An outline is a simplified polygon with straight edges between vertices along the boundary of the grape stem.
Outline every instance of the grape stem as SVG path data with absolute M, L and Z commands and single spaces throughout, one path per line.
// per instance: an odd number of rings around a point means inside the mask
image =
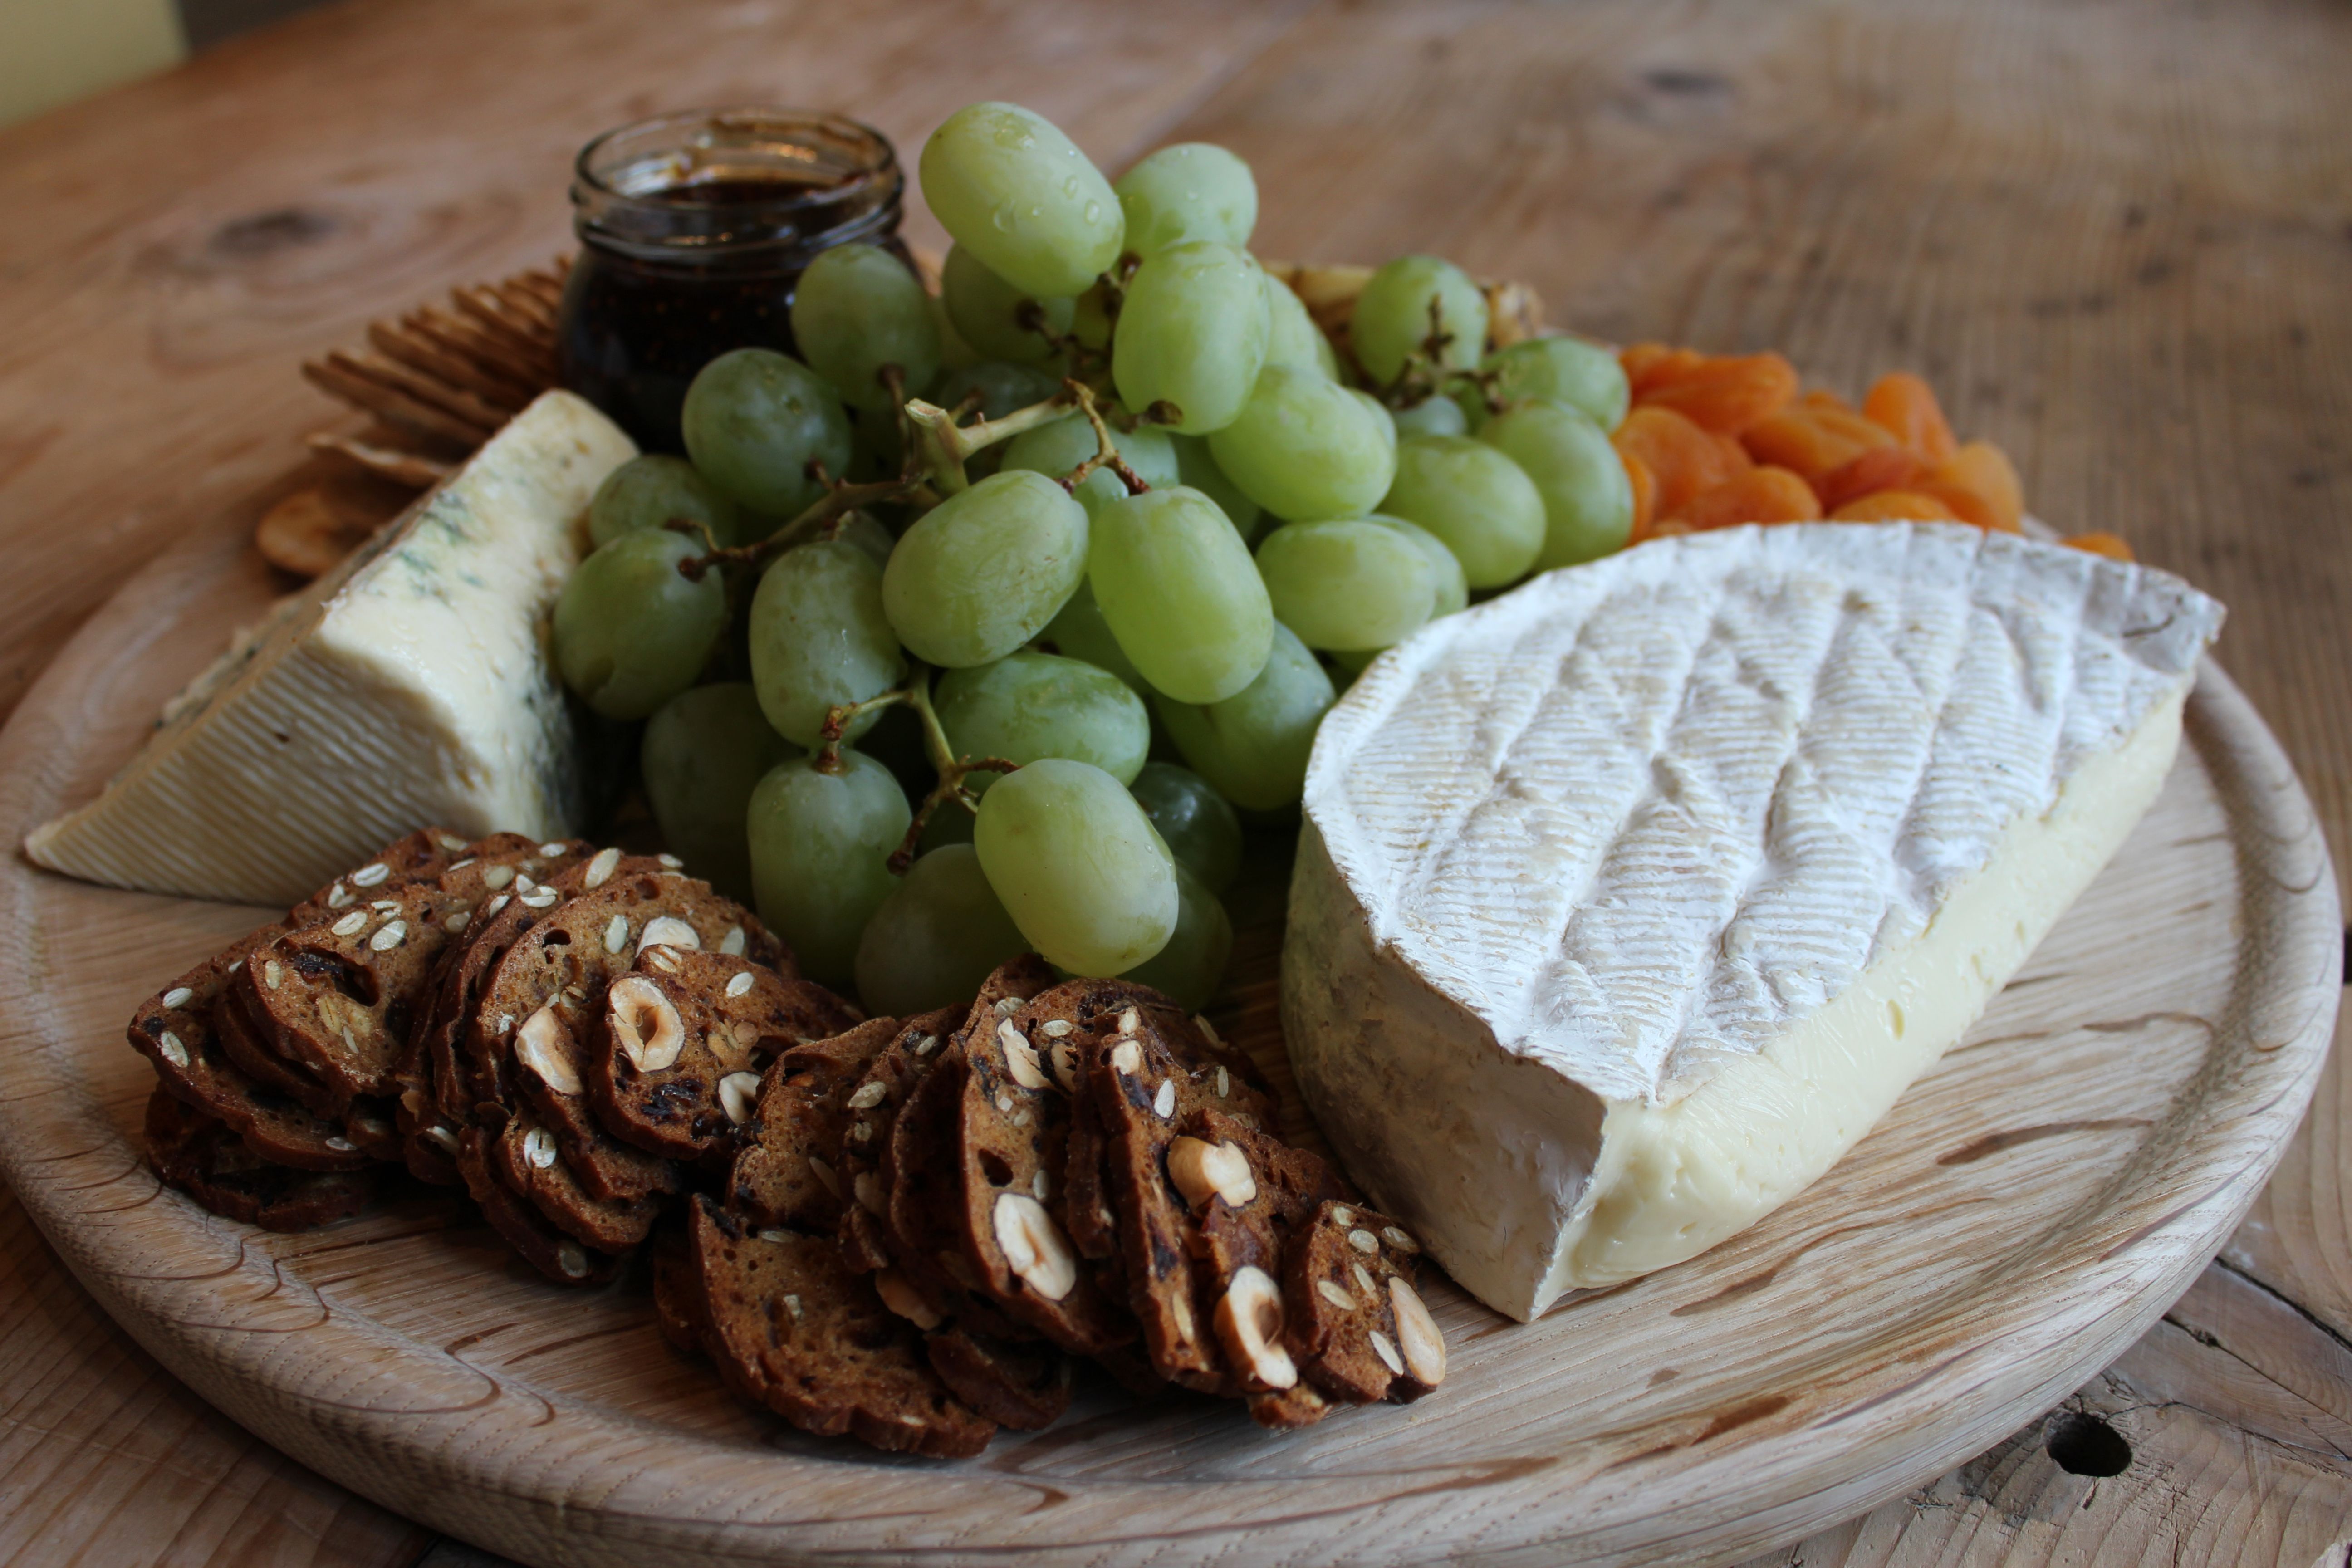
M 1065 380 L 1063 395 L 1073 398 L 1097 437 L 1098 451 L 1057 481 L 1065 490 L 1072 493 L 1097 470 L 1107 467 L 1123 482 L 1129 495 L 1145 493 L 1150 487 L 1119 455 L 1116 444 L 1089 387 L 1073 378 Z
M 840 751 L 848 727 L 863 715 L 902 703 L 914 709 L 921 723 L 926 754 L 939 776 L 913 816 L 903 839 L 887 860 L 892 874 L 903 876 L 916 857 L 921 837 L 938 809 L 950 800 L 977 815 L 981 796 L 967 783 L 970 774 L 982 772 L 1007 773 L 1019 770 L 1019 763 L 999 757 L 976 758 L 956 754 L 930 700 L 931 669 L 919 661 L 912 661 L 907 684 L 858 702 L 832 707 L 821 730 L 821 743 L 812 766 L 828 774 L 840 771 Z
M 1398 409 L 1413 407 L 1442 392 L 1458 375 L 1477 374 L 1444 371 L 1444 352 L 1455 341 L 1455 335 L 1445 330 L 1441 300 L 1434 292 L 1428 299 L 1429 332 L 1417 348 L 1407 354 L 1394 379 L 1373 389 L 1383 405 Z M 1351 351 L 1349 355 L 1360 374 L 1362 367 Z
M 913 429 L 908 450 L 910 462 L 928 473 L 941 494 L 950 495 L 970 488 L 963 463 L 982 449 L 1062 418 L 1073 404 L 1066 388 L 1043 402 L 1013 411 L 996 421 L 982 418 L 966 426 L 958 423 L 959 414 L 918 398 L 907 401 L 902 411 Z

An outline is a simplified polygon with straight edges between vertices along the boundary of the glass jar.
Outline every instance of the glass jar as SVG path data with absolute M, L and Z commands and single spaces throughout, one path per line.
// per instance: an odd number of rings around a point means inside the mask
M 879 132 L 840 116 L 793 110 L 688 110 L 606 132 L 581 151 L 571 192 L 581 249 L 566 284 L 557 327 L 561 382 L 606 412 L 647 450 L 683 451 L 678 421 L 687 388 L 700 367 L 722 353 L 751 345 L 793 352 L 788 310 L 798 279 L 814 255 L 835 245 L 859 241 L 884 246 L 912 264 L 898 236 L 905 181 L 892 145 Z

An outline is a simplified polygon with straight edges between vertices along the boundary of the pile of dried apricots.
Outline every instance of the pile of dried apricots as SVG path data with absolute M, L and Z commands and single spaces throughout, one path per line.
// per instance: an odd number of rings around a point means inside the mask
M 2020 532 L 2024 503 L 2016 469 L 2000 448 L 1986 441 L 1959 442 L 1927 383 L 1908 372 L 1884 374 L 1870 387 L 1859 408 L 1824 389 L 1801 391 L 1795 368 L 1778 353 L 1726 356 L 1645 342 L 1621 351 L 1633 405 L 1612 438 L 1634 489 L 1635 517 L 1631 542 L 1741 524 L 1805 521 L 1945 521 L 2007 532 Z M 2127 544 L 2113 533 L 2073 535 L 2066 543 L 2119 560 L 2133 559 Z

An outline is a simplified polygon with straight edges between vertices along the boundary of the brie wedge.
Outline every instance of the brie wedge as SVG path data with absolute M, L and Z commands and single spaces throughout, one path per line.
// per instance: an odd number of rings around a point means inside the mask
M 462 468 L 326 576 L 278 605 L 168 706 L 153 735 L 95 800 L 31 833 L 24 847 L 38 865 L 111 886 L 257 903 L 292 904 L 393 837 L 431 823 L 475 837 L 506 829 L 550 840 L 569 836 L 582 811 L 581 781 L 573 728 L 545 645 L 552 604 L 584 545 L 583 512 L 597 483 L 635 450 L 625 434 L 582 398 L 553 391 L 535 400 Z
M 1299 1084 L 1324 1132 L 1378 1204 L 1413 1228 L 1465 1289 L 1524 1321 L 1571 1289 L 1613 1284 L 1688 1258 L 1748 1226 L 1826 1172 L 1973 1022 L 2152 805 L 2173 761 L 2197 660 L 2220 626 L 2221 606 L 2171 576 L 2055 546 L 1945 524 L 1806 524 L 1675 537 L 1559 573 L 1430 626 L 1376 662 L 1325 719 L 1311 757 L 1283 961 L 1283 1019 Z

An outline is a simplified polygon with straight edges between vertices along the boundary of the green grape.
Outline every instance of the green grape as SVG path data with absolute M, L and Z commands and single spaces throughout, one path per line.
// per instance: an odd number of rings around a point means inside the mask
M 1180 901 L 1175 862 L 1132 795 L 1114 777 L 1089 763 L 1049 758 L 1003 777 L 982 798 L 973 841 L 988 880 L 1024 934 L 1046 960 L 1075 975 L 1108 977 L 1129 970 L 1162 950 L 1176 927 Z
M 1329 340 L 1313 320 L 1302 300 L 1288 286 L 1268 275 L 1265 279 L 1270 326 L 1266 363 L 1287 364 L 1316 371 L 1335 381 L 1339 379 L 1339 365 Z
M 975 821 L 973 813 L 958 803 L 950 800 L 938 807 L 926 824 L 918 845 L 919 854 L 928 855 L 940 848 L 957 844 L 970 845 L 973 840 Z M 970 776 L 975 786 L 998 775 L 976 773 Z
M 688 870 L 731 898 L 747 900 L 753 897 L 746 823 L 749 800 L 761 779 L 775 766 L 803 753 L 769 726 L 750 683 L 735 682 L 693 688 L 672 698 L 650 717 L 641 744 L 641 771 L 646 796 L 668 849 L 684 859 Z
M 951 247 L 941 268 L 942 296 L 948 315 L 963 339 L 981 355 L 1012 362 L 1033 363 L 1047 360 L 1055 352 L 1045 336 L 1020 321 L 1023 311 L 1034 303 L 1055 333 L 1071 331 L 1076 302 L 1066 297 L 1036 300 L 996 277 L 967 248 Z
M 1268 813 L 1296 805 L 1300 798 L 1316 730 L 1336 696 L 1330 679 L 1311 651 L 1286 626 L 1278 625 L 1265 669 L 1243 691 L 1218 703 L 1195 707 L 1156 699 L 1155 712 L 1190 766 L 1235 806 Z
M 1265 362 L 1270 323 L 1262 271 L 1247 252 L 1220 242 L 1196 239 L 1146 256 L 1128 286 L 1113 343 L 1113 373 L 1120 398 L 1139 412 L 1162 401 L 1173 405 L 1180 416 L 1172 427 L 1184 434 L 1199 435 L 1220 429 L 1240 415 Z
M 1400 436 L 1399 430 L 1393 412 L 1377 398 L 1360 389 L 1350 388 L 1350 395 L 1363 405 L 1376 420 L 1392 458 Z
M 1107 277 L 1076 297 L 1069 331 L 1082 346 L 1098 353 L 1108 346 L 1113 337 L 1115 320 L 1111 309 L 1111 301 L 1118 289 Z
M 1180 483 L 1204 493 L 1222 510 L 1246 542 L 1253 536 L 1264 514 L 1263 509 L 1227 477 L 1217 464 L 1205 437 L 1177 435 L 1170 437 L 1177 457 Z
M 1234 422 L 1211 436 L 1209 446 L 1218 468 L 1250 498 L 1280 518 L 1357 517 L 1371 508 L 1388 489 L 1394 469 L 1394 440 L 1384 416 L 1375 416 L 1370 400 L 1313 372 L 1288 365 L 1269 365 L 1260 376 L 1247 405 Z
M 734 350 L 709 362 L 688 386 L 682 415 L 683 438 L 697 468 L 716 487 L 751 510 L 782 518 L 797 514 L 823 495 L 821 484 L 807 472 L 813 460 L 836 477 L 847 470 L 852 445 L 848 420 L 832 386 L 805 365 L 772 350 Z
M 1009 103 L 981 101 L 955 111 L 929 136 L 919 159 L 919 177 L 926 203 L 954 240 L 1010 285 L 1039 300 L 1074 296 L 1113 266 L 1121 251 L 1124 225 L 1120 203 L 1101 174 L 1061 131 L 1034 112 Z
M 1493 588 L 1516 581 L 1533 566 L 1546 542 L 1545 499 L 1524 470 L 1498 447 L 1458 435 L 1411 437 L 1401 443 L 1396 477 L 1380 510 L 1421 525 L 1444 541 L 1458 560 L 1470 587 Z
M 986 357 L 971 344 L 957 329 L 942 298 L 926 293 L 927 305 L 940 339 L 942 371 L 961 371 L 979 363 Z
M 856 953 L 855 971 L 859 995 L 872 1015 L 904 1016 L 967 1004 L 999 964 L 1029 951 L 1029 945 L 987 882 L 976 852 L 967 843 L 929 850 L 916 860 L 866 922 Z
M 1192 142 L 1160 148 L 1137 163 L 1112 185 L 1124 211 L 1126 248 L 1142 257 L 1187 240 L 1213 240 L 1235 247 L 1246 247 L 1256 222 L 1258 197 L 1254 177 L 1246 163 L 1222 146 Z
M 1178 911 L 1173 931 L 1160 952 L 1120 977 L 1159 990 L 1188 1012 L 1204 1007 L 1220 989 L 1231 955 L 1234 939 L 1230 918 L 1219 898 L 1179 860 L 1176 868 Z
M 883 576 L 883 602 L 890 623 L 906 647 L 929 663 L 950 668 L 983 664 L 1005 656 L 1037 636 L 1069 598 L 1087 571 L 1088 525 L 1086 509 L 1052 480 L 1029 470 L 1012 470 L 990 477 L 949 498 L 915 522 L 899 540 Z
M 882 606 L 883 567 L 855 543 L 838 539 L 799 545 L 778 557 L 761 575 L 748 614 L 751 678 L 767 721 L 782 734 L 804 749 L 819 746 L 830 708 L 862 701 L 890 689 L 906 675 L 906 662 Z M 849 724 L 843 738 L 855 739 L 873 724 L 876 715 L 870 712 Z
M 1583 412 L 1554 398 L 1519 403 L 1488 420 L 1476 438 L 1496 447 L 1525 470 L 1543 499 L 1547 520 L 1545 542 L 1535 564 L 1541 571 L 1593 560 L 1623 547 L 1630 532 L 1634 510 L 1631 484 L 1621 459 L 1600 426 Z
M 1150 698 L 1151 689 L 1119 646 L 1102 613 L 1089 584 L 1084 581 L 1036 640 L 1045 650 L 1078 659 L 1111 673 L 1140 697 Z
M 722 547 L 742 542 L 739 534 L 739 510 L 734 502 L 706 480 L 686 458 L 653 453 L 630 459 L 613 470 L 599 485 L 589 504 L 590 538 L 598 548 L 628 532 L 658 528 L 677 518 L 702 523 Z
M 851 748 L 836 752 L 836 771 L 824 771 L 814 756 L 788 761 L 772 769 L 753 790 L 747 810 L 747 828 L 757 907 L 761 919 L 792 948 L 804 973 L 824 984 L 841 986 L 852 980 L 860 935 L 874 912 L 897 886 L 887 862 L 902 840 L 912 819 L 907 799 L 887 768 Z
M 800 356 L 856 408 L 878 411 L 892 408 L 930 384 L 940 371 L 940 338 L 922 284 L 908 266 L 887 251 L 868 244 L 843 244 L 824 250 L 811 262 L 797 285 L 788 313 Z M 898 366 L 903 392 L 895 396 L 882 379 L 883 367 Z
M 1399 532 L 1370 521 L 1291 522 L 1269 534 L 1258 547 L 1256 560 L 1276 617 L 1308 647 L 1343 650 L 1382 647 L 1397 642 L 1428 620 L 1434 610 L 1439 585 L 1433 566 L 1417 545 Z
M 679 561 L 704 553 L 703 544 L 670 531 L 656 530 L 627 533 L 583 560 L 563 587 L 552 620 L 556 661 L 564 683 L 604 718 L 640 720 L 695 683 L 728 626 L 724 582 L 715 570 L 692 582 L 677 571 Z
M 1407 520 L 1375 512 L 1364 520 L 1391 529 L 1410 540 L 1430 563 L 1435 584 L 1434 605 L 1430 618 L 1434 619 L 1458 612 L 1467 606 L 1468 587 L 1463 567 L 1447 545 L 1435 534 Z
M 1488 327 L 1488 308 L 1483 292 L 1468 276 L 1451 263 L 1428 256 L 1405 256 L 1391 261 L 1374 272 L 1359 297 L 1351 317 L 1350 342 L 1357 359 L 1374 383 L 1384 384 L 1396 381 L 1409 355 L 1422 351 L 1433 330 L 1431 301 L 1437 301 L 1440 330 L 1450 337 L 1437 365 L 1442 369 L 1471 369 L 1479 363 Z
M 1450 396 L 1432 395 L 1409 407 L 1391 411 L 1393 423 L 1402 441 L 1417 437 L 1448 437 L 1466 435 L 1469 428 L 1469 420 L 1461 404 Z
M 1091 426 L 1082 416 L 1075 414 L 1024 433 L 1009 442 L 1000 466 L 1001 470 L 1026 469 L 1060 479 L 1097 454 L 1100 445 Z M 1120 455 L 1147 484 L 1156 489 L 1179 483 L 1178 461 L 1169 435 L 1150 426 L 1140 426 L 1130 431 L 1113 430 L 1113 444 Z M 1107 467 L 1096 470 L 1074 492 L 1090 513 L 1129 494 L 1123 480 Z
M 1606 431 L 1614 430 L 1625 416 L 1631 397 L 1626 375 L 1617 356 L 1600 345 L 1574 337 L 1557 335 L 1526 340 L 1486 356 L 1483 368 L 1498 375 L 1495 390 L 1505 404 L 1541 397 L 1556 398 L 1588 415 Z
M 1238 875 L 1244 849 L 1241 826 L 1232 805 L 1197 773 L 1172 763 L 1148 762 L 1129 786 L 1179 864 L 1199 879 L 1212 893 L 1222 894 Z
M 1181 701 L 1213 702 L 1242 689 L 1263 668 L 1272 640 L 1273 609 L 1246 545 L 1223 514 L 1203 493 L 1180 486 L 1128 497 L 1102 507 L 1094 518 L 1088 577 L 1101 612 L 1129 658 L 1152 687 Z
M 897 407 L 877 410 L 850 410 L 852 435 L 852 457 L 845 477 L 860 484 L 900 478 L 904 468 L 905 441 Z M 771 531 L 779 520 L 761 518 L 752 521 L 762 532 Z
M 853 513 L 837 524 L 833 534 L 834 539 L 853 545 L 871 558 L 877 568 L 886 564 L 895 547 L 896 540 L 887 528 L 871 513 L 860 510 Z
M 1111 673 L 1077 658 L 1019 650 L 988 665 L 948 671 L 940 680 L 931 700 L 952 751 L 960 756 L 1002 758 L 1023 764 L 1055 756 L 1089 763 L 1124 783 L 1133 780 L 1144 763 L 1150 743 L 1150 720 L 1142 700 Z

